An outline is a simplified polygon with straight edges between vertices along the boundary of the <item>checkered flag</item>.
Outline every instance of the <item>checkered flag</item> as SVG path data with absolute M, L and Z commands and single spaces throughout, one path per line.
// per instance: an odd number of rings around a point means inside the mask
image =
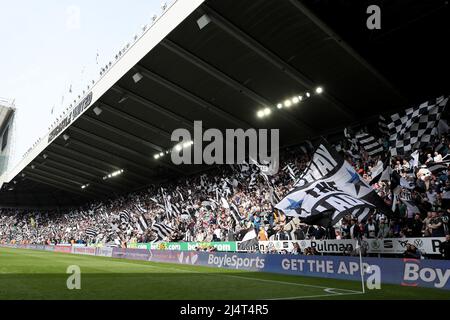
M 390 118 L 391 121 L 388 125 L 390 136 L 389 142 L 390 146 L 390 151 L 392 156 L 401 155 L 406 155 L 412 151 L 428 145 L 432 142 L 433 135 L 435 127 L 438 125 L 442 113 L 447 103 L 448 98 L 441 97 L 433 101 L 426 102 L 417 107 L 408 109 L 404 112 L 392 115 Z

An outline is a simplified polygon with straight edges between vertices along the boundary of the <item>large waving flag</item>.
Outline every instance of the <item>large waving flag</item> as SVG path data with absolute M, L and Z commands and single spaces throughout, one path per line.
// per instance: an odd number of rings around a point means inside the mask
M 369 213 L 375 209 L 379 210 L 386 214 L 391 214 L 390 209 L 376 193 L 369 184 L 364 181 L 350 164 L 345 161 L 336 151 L 325 142 L 322 142 L 317 149 L 308 168 L 303 173 L 293 189 L 276 207 L 287 215 L 300 218 L 307 223 L 316 224 L 327 226 L 336 224 L 343 216 L 350 213 L 361 221 L 365 219 Z
M 448 101 L 448 97 L 440 97 L 432 101 L 426 102 L 417 107 L 411 108 L 399 113 L 392 115 L 389 120 L 388 126 L 390 138 L 390 150 L 392 156 L 409 154 L 413 151 L 420 148 L 428 146 L 437 132 L 437 128 L 441 118 L 441 115 L 445 108 Z

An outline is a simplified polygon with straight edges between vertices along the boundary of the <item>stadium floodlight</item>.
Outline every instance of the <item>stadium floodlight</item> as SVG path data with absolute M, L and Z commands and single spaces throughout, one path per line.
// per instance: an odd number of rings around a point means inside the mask
M 160 155 L 160 157 L 164 157 L 164 153 L 162 152 L 158 155 Z
M 180 144 L 176 146 L 175 149 L 175 150 L 179 152 L 183 149 L 182 144 L 181 146 Z
M 264 111 L 265 110 L 261 110 L 257 112 L 258 119 L 259 118 L 263 118 L 265 116 Z
M 307 91 L 306 95 L 309 99 L 311 96 L 312 95 L 308 92 Z
M 143 75 L 140 73 L 138 72 L 134 74 L 133 77 L 134 82 L 137 83 L 143 79 Z
M 96 116 L 100 116 L 103 111 L 100 107 L 95 107 L 93 110 L 96 115 Z
M 300 101 L 298 97 L 294 97 L 292 100 L 293 105 L 294 104 L 298 104 Z
M 322 94 L 324 90 L 323 89 L 322 87 L 317 87 L 315 91 L 316 91 L 317 94 Z
M 90 185 L 91 184 L 88 184 L 81 186 L 81 190 L 82 188 L 83 190 L 89 187 Z
M 264 114 L 265 116 L 269 116 L 271 113 L 271 109 L 269 108 L 265 108 L 264 110 Z
M 158 18 L 158 17 L 155 13 L 152 17 L 152 22 L 155 23 Z
M 167 8 L 167 2 L 163 2 L 161 5 L 162 12 L 163 10 L 164 12 Z
M 154 157 L 155 160 L 158 160 L 160 158 L 160 154 L 155 154 Z
M 64 134 L 63 137 L 64 140 L 67 141 L 71 138 L 70 137 L 68 134 Z
M 142 25 L 141 27 L 144 33 L 146 31 L 148 26 L 145 24 L 146 25 Z
M 298 98 L 300 102 L 303 101 L 303 96 L 299 95 L 301 96 L 298 96 Z
M 122 169 L 120 170 L 118 170 L 110 174 L 109 174 L 102 179 L 105 180 L 113 178 L 123 174 L 124 170 Z
M 291 100 L 287 100 L 284 102 L 284 106 L 287 107 L 291 107 L 292 105 L 292 101 Z
M 283 107 L 283 105 L 284 104 L 281 103 L 277 104 L 277 108 L 280 109 L 284 108 Z
M 197 20 L 197 24 L 198 24 L 200 30 L 201 30 L 207 26 L 211 21 L 210 17 L 206 14 L 205 14 Z

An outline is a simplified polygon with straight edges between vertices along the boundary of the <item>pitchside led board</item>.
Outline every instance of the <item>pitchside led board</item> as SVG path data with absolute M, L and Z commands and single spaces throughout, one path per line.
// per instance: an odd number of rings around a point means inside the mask
M 15 112 L 14 101 L 10 101 L 5 99 L 0 98 L 0 176 L 7 171 L 11 154 L 12 154 L 13 139 Z

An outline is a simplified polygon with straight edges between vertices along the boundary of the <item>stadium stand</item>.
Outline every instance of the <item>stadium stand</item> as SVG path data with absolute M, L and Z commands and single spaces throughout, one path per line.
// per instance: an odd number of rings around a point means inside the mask
M 310 163 L 314 150 L 309 142 L 286 150 L 282 156 L 283 169 L 276 175 L 266 178 L 257 165 L 222 166 L 214 168 L 206 173 L 180 179 L 174 183 L 154 186 L 142 191 L 106 201 L 95 202 L 70 212 L 59 212 L 32 210 L 2 210 L 0 217 L 0 240 L 9 243 L 57 244 L 66 243 L 90 244 L 99 243 L 119 246 L 135 242 L 165 241 L 169 242 L 186 241 L 206 242 L 239 241 L 253 228 L 258 233 L 258 240 L 351 239 L 442 237 L 448 235 L 450 180 L 447 158 L 450 153 L 450 136 L 447 129 L 434 142 L 421 147 L 413 157 L 389 156 L 389 136 L 373 139 L 383 150 L 371 156 L 362 144 L 346 130 L 346 138 L 336 142 L 334 147 L 350 163 L 365 181 L 373 186 L 377 193 L 394 212 L 388 215 L 376 209 L 366 217 L 356 219 L 350 214 L 346 214 L 335 226 L 309 225 L 301 222 L 298 217 L 288 216 L 275 208 L 281 197 L 288 194 Z M 353 128 L 356 138 L 363 132 L 368 132 L 368 127 Z M 312 254 L 308 249 L 304 254 Z
M 129 243 L 160 241 L 218 241 L 241 240 L 254 229 L 259 240 L 344 239 L 400 237 L 442 237 L 448 234 L 448 209 L 449 189 L 447 159 L 450 143 L 444 119 L 444 98 L 421 106 L 419 114 L 402 113 L 405 106 L 442 94 L 445 88 L 437 86 L 433 77 L 421 86 L 425 93 L 405 89 L 409 84 L 417 86 L 406 71 L 393 85 L 319 19 L 313 11 L 299 1 L 177 1 L 118 54 L 115 61 L 102 68 L 99 80 L 90 83 L 86 92 L 67 109 L 67 116 L 51 127 L 49 131 L 12 171 L 2 177 L 0 227 L 0 241 L 47 244 L 82 243 L 124 246 Z M 250 164 L 210 168 L 203 166 L 174 166 L 164 152 L 173 148 L 169 133 L 180 126 L 192 130 L 192 123 L 201 118 L 209 128 L 281 128 L 282 170 L 275 176 L 265 176 L 258 165 Z M 308 139 L 318 143 L 318 136 L 327 136 L 334 149 L 352 165 L 351 180 L 358 196 L 358 188 L 371 184 L 376 193 L 371 201 L 364 199 L 356 220 L 354 211 L 333 217 L 336 226 L 323 223 L 303 223 L 299 201 L 294 206 L 281 208 L 293 187 L 300 188 L 298 182 L 314 161 L 315 149 L 311 143 L 298 144 Z M 417 116 L 425 128 L 411 128 Z M 261 108 L 272 108 L 272 116 L 265 118 Z M 330 14 L 319 7 L 317 14 L 324 17 Z M 381 112 L 380 131 L 374 127 Z M 308 98 L 297 108 L 301 96 Z M 442 131 L 432 131 L 440 123 Z

